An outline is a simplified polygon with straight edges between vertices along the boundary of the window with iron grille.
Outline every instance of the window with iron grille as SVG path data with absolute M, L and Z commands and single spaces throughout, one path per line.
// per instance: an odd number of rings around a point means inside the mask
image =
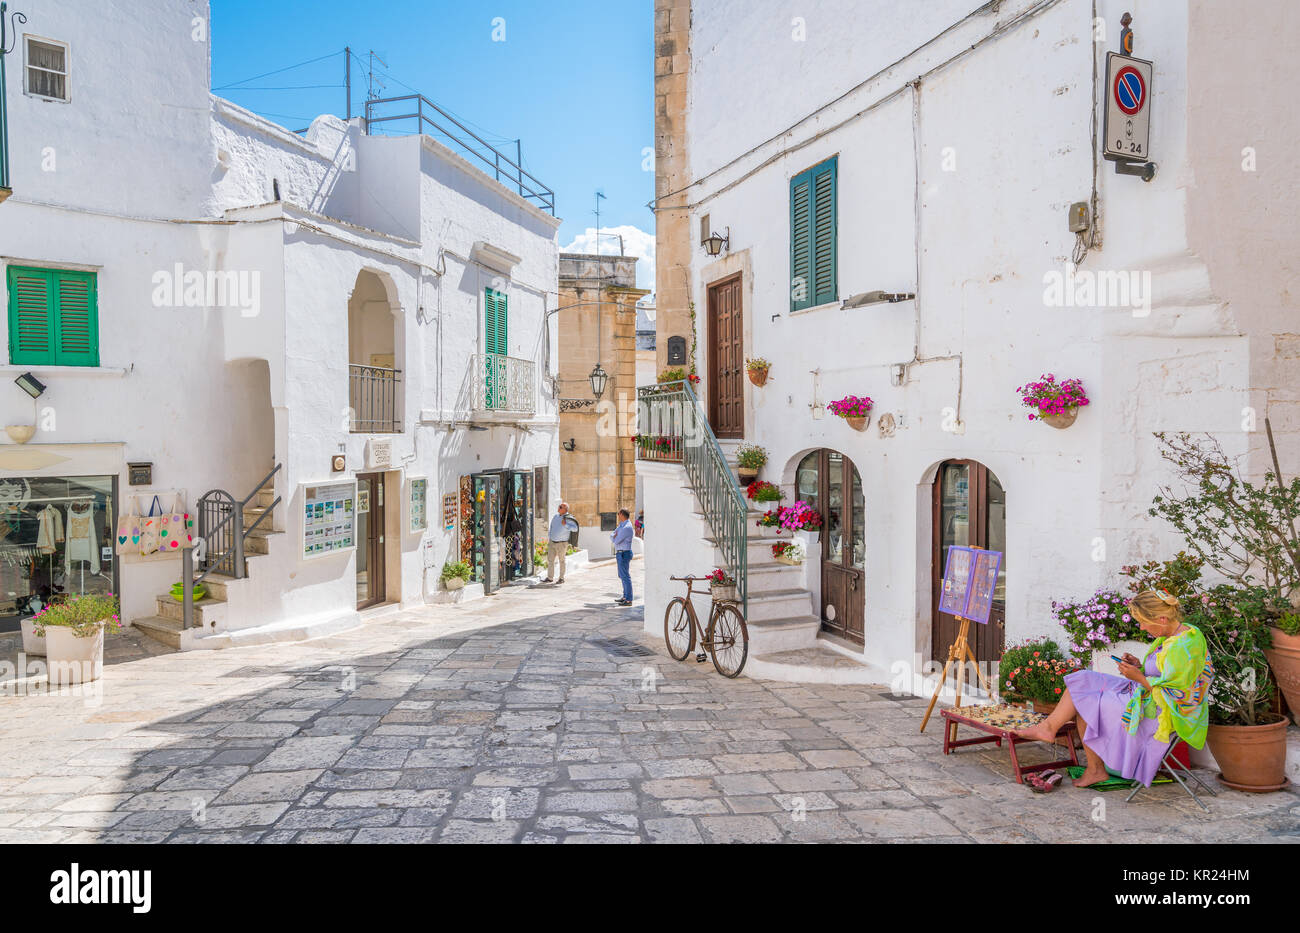
M 27 37 L 26 44 L 26 89 L 28 94 L 66 102 L 69 98 L 68 49 L 66 45 Z
M 10 266 L 7 270 L 9 353 L 10 364 L 38 364 L 68 366 L 99 366 L 96 275 L 92 272 Z

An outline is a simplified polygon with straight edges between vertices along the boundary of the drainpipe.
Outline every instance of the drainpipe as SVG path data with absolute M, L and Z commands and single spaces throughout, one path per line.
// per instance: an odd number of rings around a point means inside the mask
M 18 24 L 27 22 L 27 17 L 21 12 L 12 13 L 12 19 L 7 21 L 7 3 L 0 2 L 0 202 L 4 201 L 12 192 L 9 167 L 8 134 L 7 129 L 7 84 L 5 76 L 5 60 L 9 52 L 7 23 L 12 22 L 16 46 Z

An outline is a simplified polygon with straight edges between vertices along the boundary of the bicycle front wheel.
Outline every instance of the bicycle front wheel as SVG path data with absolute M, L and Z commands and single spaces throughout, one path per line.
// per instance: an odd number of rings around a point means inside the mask
M 746 662 L 749 642 L 745 620 L 735 605 L 728 603 L 717 606 L 712 615 L 706 640 L 716 670 L 725 677 L 734 678 L 740 674 Z
M 664 625 L 665 639 L 670 656 L 675 660 L 682 661 L 689 655 L 694 645 L 695 633 L 689 609 L 684 598 L 676 597 L 669 602 L 665 610 Z

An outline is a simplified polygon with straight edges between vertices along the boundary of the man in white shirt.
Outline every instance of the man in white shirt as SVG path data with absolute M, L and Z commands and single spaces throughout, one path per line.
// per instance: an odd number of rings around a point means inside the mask
M 564 583 L 565 563 L 571 532 L 576 529 L 576 521 L 568 515 L 569 508 L 567 503 L 561 502 L 557 508 L 557 513 L 551 519 L 548 531 L 547 576 L 540 582 L 547 583 L 554 582 L 558 584 Z M 557 579 L 555 572 L 557 561 L 559 574 Z

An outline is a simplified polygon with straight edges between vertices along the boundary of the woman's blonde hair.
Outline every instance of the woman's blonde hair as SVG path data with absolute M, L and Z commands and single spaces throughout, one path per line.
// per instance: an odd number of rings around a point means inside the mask
M 1140 593 L 1128 602 L 1129 610 L 1149 622 L 1164 616 L 1179 624 L 1184 620 L 1180 600 L 1164 590 L 1147 590 Z

